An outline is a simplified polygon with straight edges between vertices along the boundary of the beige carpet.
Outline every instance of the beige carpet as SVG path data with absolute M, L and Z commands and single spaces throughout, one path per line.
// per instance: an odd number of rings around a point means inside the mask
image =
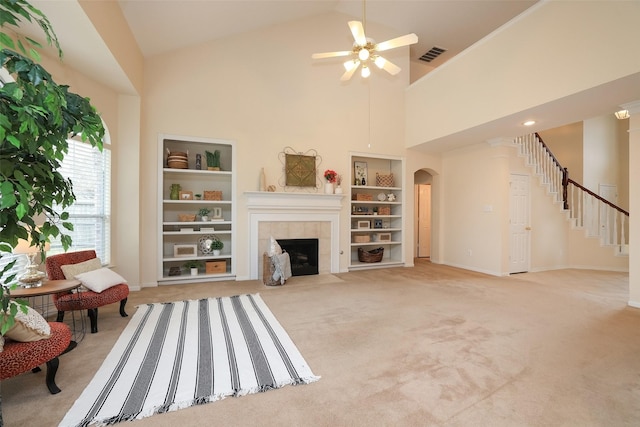
M 283 287 L 265 287 L 259 282 L 233 282 L 164 286 L 131 293 L 128 312 L 133 313 L 135 304 L 259 292 L 294 341 L 320 382 L 298 387 L 288 387 L 264 393 L 229 399 L 119 425 L 170 426 L 224 425 L 229 426 L 570 426 L 640 426 L 640 310 L 628 307 L 628 274 L 622 273 L 576 270 L 534 273 L 498 278 L 418 261 L 415 268 L 400 268 L 311 277 L 294 277 Z M 44 374 L 25 374 L 2 382 L 2 407 L 5 426 L 56 426 L 88 383 L 128 320 L 118 316 L 116 305 L 100 309 L 99 333 L 87 336 L 73 352 L 62 356 L 57 382 L 63 392 L 51 396 L 44 385 Z

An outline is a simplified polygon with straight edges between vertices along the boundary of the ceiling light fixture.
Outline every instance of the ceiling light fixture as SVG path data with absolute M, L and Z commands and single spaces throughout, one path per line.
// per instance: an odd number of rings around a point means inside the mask
M 526 126 L 531 126 L 535 124 L 536 122 L 533 120 L 530 120 L 523 122 L 523 125 Z
M 630 117 L 629 111 L 627 110 L 620 110 L 614 113 L 614 114 L 616 118 L 620 120 L 627 119 Z
M 368 65 L 373 61 L 378 68 L 382 69 L 392 75 L 396 75 L 401 71 L 400 67 L 385 59 L 380 57 L 380 53 L 388 50 L 410 45 L 418 42 L 417 36 L 413 33 L 398 37 L 379 43 L 365 36 L 366 18 L 366 5 L 365 0 L 363 0 L 363 21 L 349 21 L 348 24 L 354 39 L 354 43 L 351 50 L 319 53 L 313 53 L 312 59 L 320 59 L 338 57 L 346 57 L 350 56 L 352 59 L 344 64 L 346 71 L 341 78 L 342 82 L 350 79 L 360 65 L 362 64 L 361 75 L 366 78 L 371 74 L 371 70 Z

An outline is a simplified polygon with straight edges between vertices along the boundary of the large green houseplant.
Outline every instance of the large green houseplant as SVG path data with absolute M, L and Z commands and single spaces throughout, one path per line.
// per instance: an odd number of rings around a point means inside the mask
M 13 78 L 0 86 L 0 257 L 9 253 L 17 246 L 19 239 L 27 240 L 44 256 L 44 245 L 52 239 L 59 238 L 65 251 L 71 246 L 71 237 L 65 233 L 73 228 L 64 209 L 75 201 L 72 183 L 58 172 L 61 162 L 68 151 L 68 138 L 76 136 L 101 149 L 105 131 L 101 118 L 88 99 L 69 91 L 69 87 L 55 83 L 50 74 L 38 63 L 40 57 L 36 49 L 43 48 L 37 41 L 19 35 L 19 23 L 27 21 L 37 23 L 44 33 L 48 44 L 55 47 L 61 60 L 62 52 L 56 35 L 47 17 L 25 0 L 0 0 L 0 64 Z M 19 305 L 10 299 L 10 289 L 16 286 L 15 275 L 6 274 L 14 263 L 10 263 L 0 273 L 0 335 L 13 325 Z

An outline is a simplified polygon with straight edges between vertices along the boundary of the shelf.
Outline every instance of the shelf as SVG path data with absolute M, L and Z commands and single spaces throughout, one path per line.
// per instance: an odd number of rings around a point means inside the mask
M 225 280 L 229 279 L 233 279 L 235 277 L 229 272 L 224 273 L 210 274 L 199 274 L 195 276 L 190 275 L 189 273 L 177 276 L 164 276 L 157 281 L 162 284 L 179 284 L 201 282 L 206 281 Z
M 231 254 L 222 254 L 217 256 L 212 255 L 206 256 L 208 255 L 201 255 L 190 257 L 192 256 L 177 257 L 167 256 L 162 259 L 165 262 L 186 262 L 191 260 L 210 261 L 221 259 L 231 259 Z
M 167 168 L 163 168 L 163 173 L 190 174 L 195 174 L 218 175 L 222 175 L 220 176 L 226 175 L 231 176 L 233 172 L 229 171 L 215 171 L 203 170 L 189 169 Z
M 352 185 L 351 188 L 352 193 L 357 191 L 359 189 L 367 190 L 386 191 L 402 191 L 402 187 L 388 187 L 372 186 L 364 185 L 366 186 L 358 185 Z
M 235 254 L 236 178 L 235 142 L 227 140 L 160 134 L 158 138 L 158 222 L 157 281 L 163 284 L 172 284 L 222 280 L 235 278 Z M 191 276 L 189 271 L 184 271 L 180 276 L 169 276 L 169 269 L 183 266 L 185 262 L 194 260 L 204 261 L 224 261 L 227 271 L 213 274 L 204 274 L 204 268 L 198 276 Z M 199 245 L 200 237 L 213 234 L 217 235 L 225 243 L 222 255 L 203 254 Z M 223 200 L 195 199 L 170 199 L 171 187 L 178 184 L 181 191 L 204 195 L 208 191 L 221 191 Z M 189 166 L 194 169 L 166 168 L 168 152 L 183 152 L 188 153 Z M 184 214 L 195 215 L 201 208 L 209 208 L 221 219 L 206 221 L 177 221 Z M 206 169 L 206 151 L 220 151 L 221 171 L 210 171 Z M 195 246 L 197 252 L 192 256 L 173 256 L 175 245 Z M 203 169 L 195 169 L 196 159 L 199 155 Z M 180 231 L 181 227 L 190 231 Z M 201 230 L 208 227 L 214 230 Z
M 201 231 L 195 230 L 193 231 L 163 231 L 162 235 L 205 235 L 214 233 L 214 234 L 218 235 L 231 234 L 231 230 L 227 230 Z
M 360 243 L 356 243 L 352 242 L 351 244 L 352 248 L 354 246 L 358 247 L 363 246 L 374 246 L 395 245 L 400 245 L 403 243 L 400 241 L 395 241 L 379 242 L 370 241 L 372 242 Z
M 350 229 L 352 233 L 356 233 L 377 232 L 395 232 L 400 231 L 403 229 L 397 228 L 377 228 L 361 229 L 357 229 L 351 228 L 353 229 Z
M 376 182 L 376 174 L 385 175 L 393 174 L 394 187 L 384 187 L 372 185 L 351 185 L 350 190 L 352 197 L 350 201 L 350 241 L 357 235 L 370 236 L 371 242 L 351 242 L 349 247 L 350 259 L 349 270 L 358 270 L 404 266 L 404 233 L 405 209 L 402 185 L 404 175 L 404 159 L 400 157 L 389 156 L 366 153 L 351 153 L 351 163 L 354 167 L 351 173 L 351 182 L 355 183 L 355 163 L 364 164 L 365 182 Z M 383 260 L 377 263 L 366 263 L 358 261 L 358 248 L 370 249 L 380 247 L 385 247 Z M 377 241 L 372 240 L 379 233 L 386 233 L 383 237 L 391 240 Z M 372 197 L 372 200 L 354 200 L 357 193 L 362 198 Z M 354 228 L 359 224 L 371 226 L 368 228 Z M 377 200 L 380 194 L 385 194 L 385 200 Z M 387 196 L 392 193 L 396 198 L 390 201 Z M 381 210 L 386 214 L 373 214 L 374 209 L 377 212 Z
M 169 199 L 167 200 L 163 200 L 163 203 L 166 204 L 195 205 L 210 204 L 222 204 L 231 205 L 233 201 L 225 200 L 175 200 Z
M 381 262 L 373 263 L 366 263 L 358 261 L 352 261 L 350 268 L 351 270 L 366 269 L 381 268 L 385 268 L 397 266 L 397 267 L 404 266 L 404 262 L 400 260 L 384 260 L 384 258 Z

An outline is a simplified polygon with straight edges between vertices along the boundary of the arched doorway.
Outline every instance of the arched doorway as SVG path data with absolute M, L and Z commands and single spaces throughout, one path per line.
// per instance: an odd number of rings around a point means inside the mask
M 432 211 L 433 207 L 432 198 L 432 193 L 433 175 L 427 170 L 419 170 L 414 173 L 414 243 L 414 258 L 421 258 L 430 259 L 432 254 Z

